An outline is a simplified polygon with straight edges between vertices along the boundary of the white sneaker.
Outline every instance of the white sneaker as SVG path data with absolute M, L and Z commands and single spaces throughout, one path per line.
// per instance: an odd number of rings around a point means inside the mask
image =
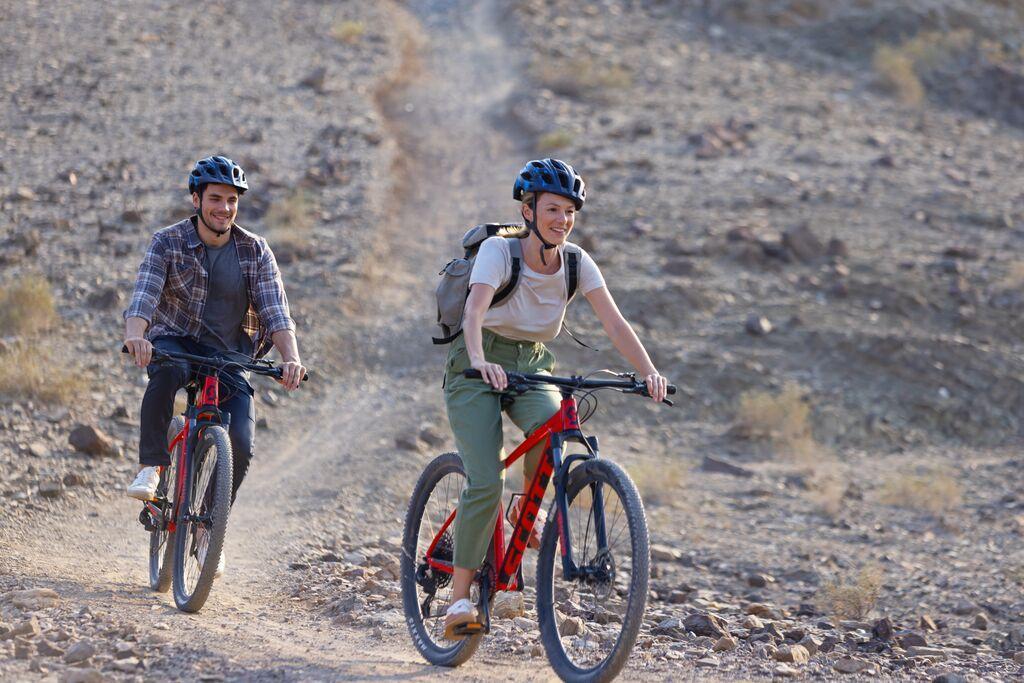
M 204 527 L 200 527 L 196 532 L 197 540 L 197 559 L 201 569 L 205 564 L 206 556 L 208 551 L 210 534 L 208 530 Z M 225 553 L 223 547 L 222 549 L 214 575 L 215 578 L 219 578 L 223 575 L 225 568 Z
M 144 501 L 153 501 L 155 499 L 160 477 L 159 470 L 156 466 L 143 467 L 137 475 L 134 481 L 126 488 L 126 492 L 129 497 Z

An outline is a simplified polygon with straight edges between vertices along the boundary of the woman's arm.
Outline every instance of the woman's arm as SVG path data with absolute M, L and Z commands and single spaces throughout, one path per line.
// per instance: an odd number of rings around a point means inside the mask
M 507 378 L 502 367 L 497 364 L 487 362 L 484 355 L 482 340 L 482 323 L 485 315 L 490 306 L 495 292 L 495 288 L 483 283 L 472 284 L 465 306 L 462 331 L 465 338 L 465 343 L 471 367 L 480 371 L 484 380 L 498 391 L 503 391 L 507 385 Z
M 606 286 L 586 292 L 585 296 L 595 312 L 606 333 L 616 348 L 636 369 L 645 379 L 649 393 L 655 401 L 659 402 L 665 398 L 668 381 L 658 373 L 646 350 L 631 326 L 622 315 Z

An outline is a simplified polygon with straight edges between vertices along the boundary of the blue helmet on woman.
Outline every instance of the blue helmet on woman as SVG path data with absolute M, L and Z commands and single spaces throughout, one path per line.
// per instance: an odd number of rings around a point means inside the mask
M 215 155 L 197 161 L 188 178 L 188 188 L 190 193 L 197 193 L 201 186 L 212 183 L 228 185 L 236 188 L 240 194 L 244 193 L 248 188 L 245 174 L 243 170 L 236 162 L 224 156 Z
M 525 194 L 547 192 L 563 196 L 572 200 L 578 210 L 582 209 L 586 196 L 585 184 L 581 176 L 571 165 L 553 158 L 528 161 L 516 178 L 513 190 L 513 198 L 521 202 Z

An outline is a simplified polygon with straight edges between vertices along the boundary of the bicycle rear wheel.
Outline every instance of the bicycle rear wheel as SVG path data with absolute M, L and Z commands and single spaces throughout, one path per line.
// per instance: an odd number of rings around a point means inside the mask
M 232 452 L 227 432 L 221 426 L 210 426 L 203 430 L 189 466 L 189 475 L 185 483 L 184 498 L 180 505 L 175 537 L 174 580 L 174 600 L 179 609 L 188 612 L 197 612 L 206 601 L 211 590 L 223 546 L 230 509 L 232 484 Z
M 149 565 L 149 580 L 151 589 L 157 592 L 166 592 L 171 587 L 174 551 L 174 532 L 169 530 L 173 508 L 173 500 L 176 493 L 176 472 L 181 449 L 185 444 L 179 443 L 170 453 L 170 464 L 163 469 L 157 491 L 157 500 L 163 513 L 160 519 L 153 519 L 157 526 L 150 534 Z M 179 415 L 173 417 L 169 425 L 167 439 L 169 446 L 173 439 L 184 427 L 184 418 Z
M 431 568 L 427 562 L 427 552 L 436 536 L 457 506 L 466 478 L 462 462 L 457 453 L 444 453 L 428 464 L 416 485 L 406 515 L 401 562 L 401 581 L 403 606 L 407 624 L 415 646 L 426 660 L 434 665 L 455 667 L 468 660 L 480 644 L 482 634 L 469 636 L 459 641 L 451 641 L 444 638 L 444 621 L 446 610 L 451 601 L 451 574 Z M 449 525 L 431 554 L 433 559 L 451 563 L 453 557 L 453 525 Z M 471 596 L 474 602 L 478 602 L 478 596 Z
M 570 580 L 564 575 L 559 544 L 558 515 L 551 515 L 545 527 L 538 558 L 537 581 L 537 609 L 542 642 L 553 669 L 565 681 L 609 681 L 617 675 L 627 661 L 640 629 L 648 591 L 649 569 L 649 541 L 645 515 L 639 494 L 629 476 L 615 464 L 605 460 L 587 460 L 573 469 L 567 481 L 568 530 L 575 562 L 581 575 Z M 604 543 L 598 529 L 602 524 Z

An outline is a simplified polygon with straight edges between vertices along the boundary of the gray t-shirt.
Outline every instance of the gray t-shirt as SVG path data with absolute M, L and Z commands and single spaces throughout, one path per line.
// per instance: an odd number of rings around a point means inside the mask
M 507 338 L 526 341 L 547 342 L 558 336 L 565 313 L 568 296 L 563 258 L 559 270 L 553 274 L 541 274 L 530 268 L 523 259 L 519 283 L 513 294 L 500 305 L 489 309 L 485 314 L 481 326 Z M 506 237 L 495 236 L 487 239 L 481 244 L 470 278 L 470 284 L 486 284 L 498 290 L 511 276 L 511 254 Z M 580 248 L 581 258 L 577 291 L 584 295 L 606 285 L 597 265 L 586 251 Z
M 252 341 L 242 329 L 242 324 L 249 305 L 248 291 L 240 265 L 234 240 L 230 239 L 226 245 L 217 248 L 205 247 L 204 266 L 208 275 L 208 294 L 202 317 L 202 331 L 199 341 L 220 350 L 240 352 L 248 355 L 252 353 Z

